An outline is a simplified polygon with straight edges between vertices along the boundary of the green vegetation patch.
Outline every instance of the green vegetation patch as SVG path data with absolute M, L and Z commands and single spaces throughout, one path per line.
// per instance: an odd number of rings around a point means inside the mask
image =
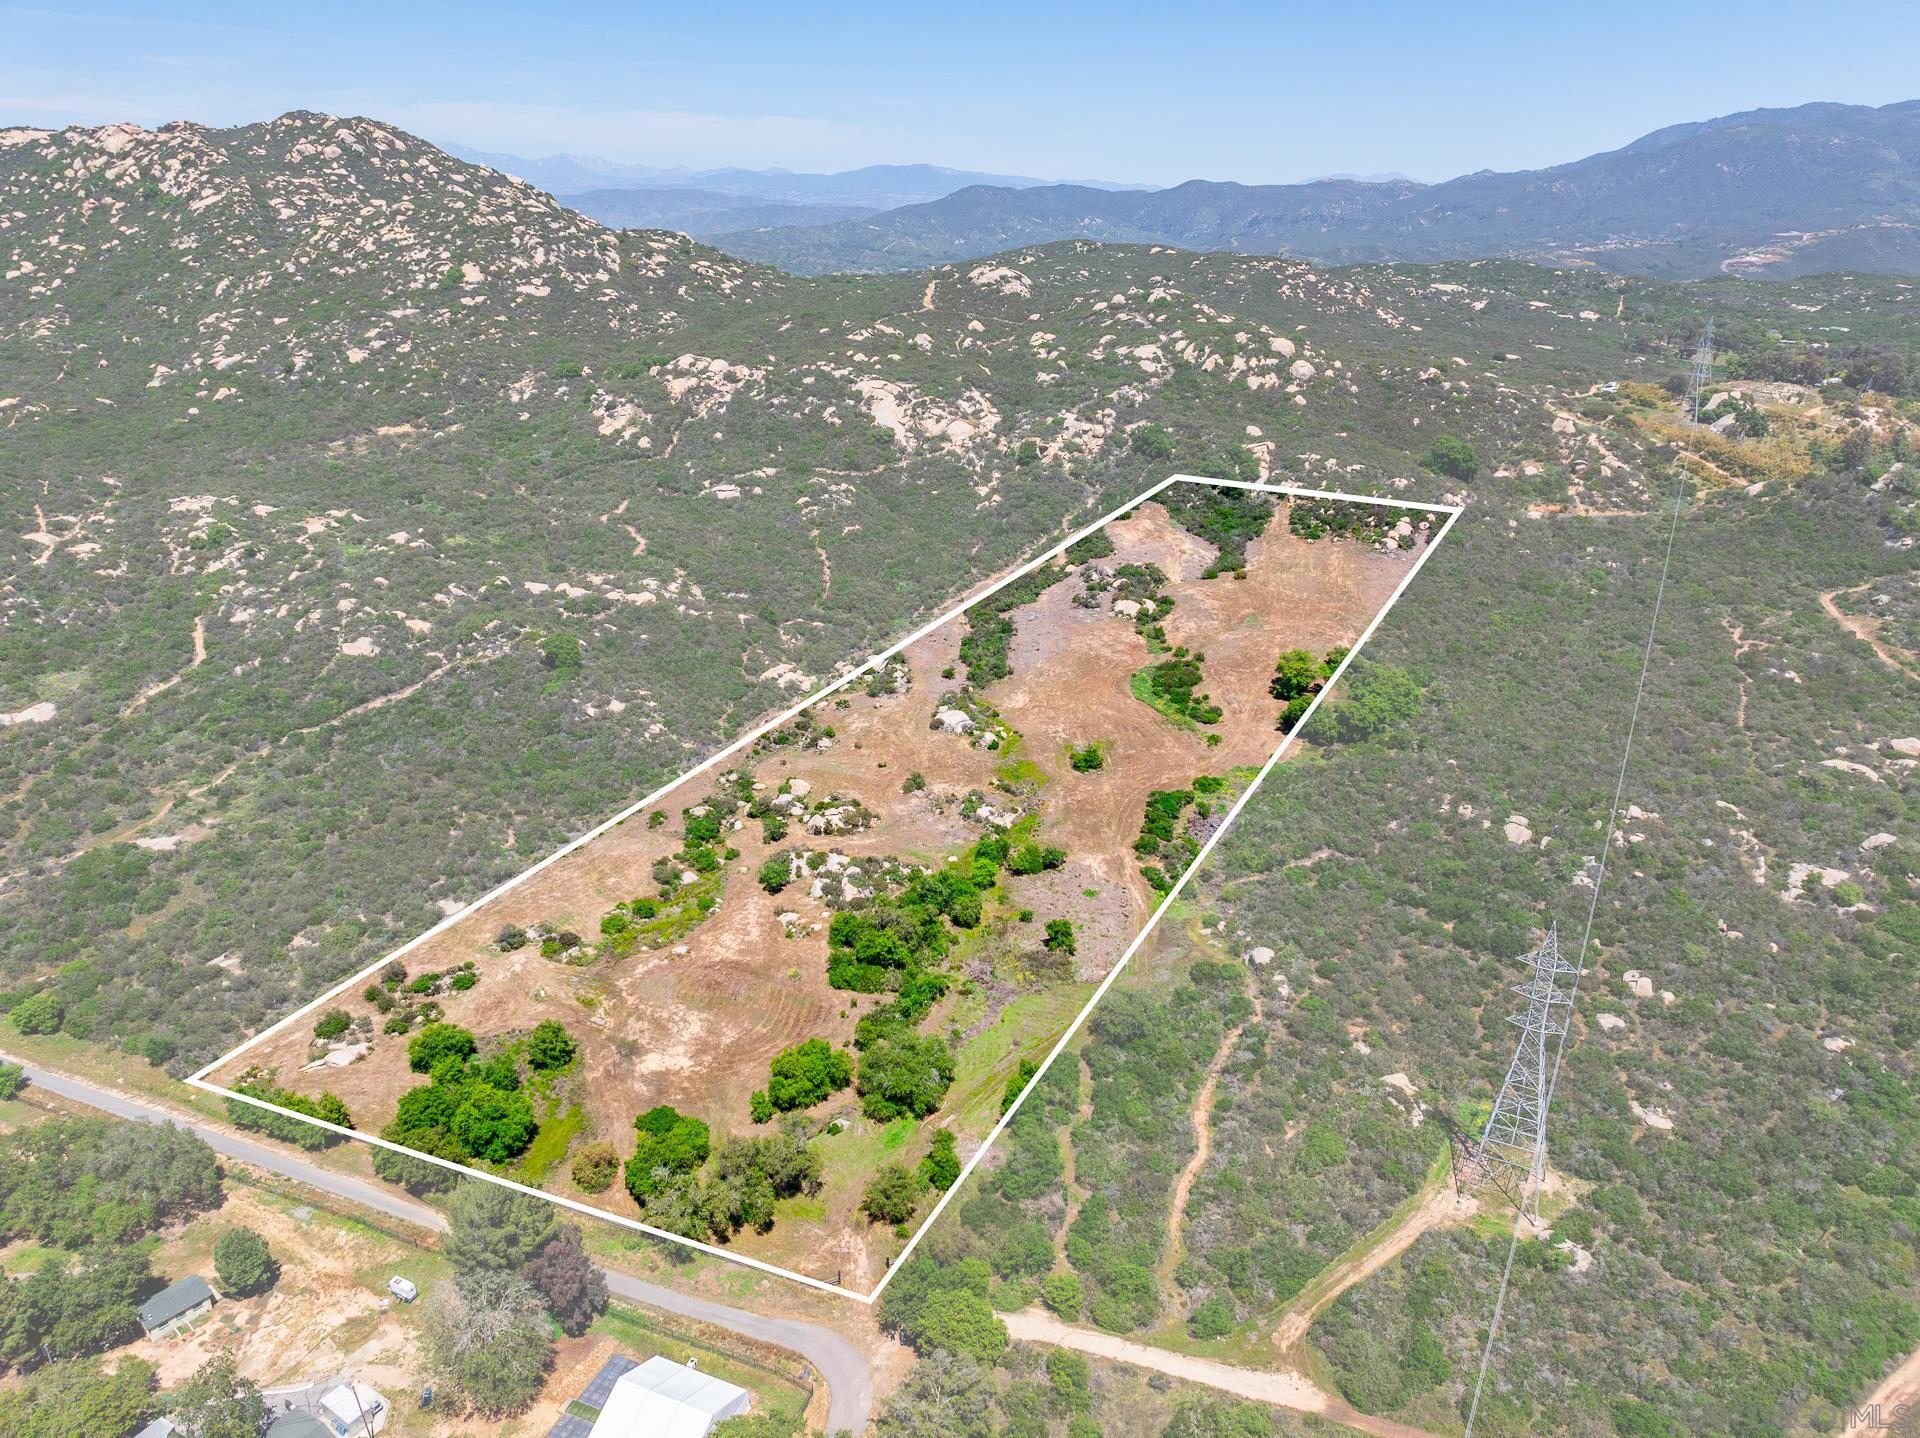
M 1130 690 L 1134 697 L 1148 704 L 1177 726 L 1185 728 L 1218 723 L 1224 712 L 1198 687 L 1205 681 L 1202 667 L 1203 655 L 1188 655 L 1184 649 L 1176 649 L 1173 658 L 1146 666 L 1131 677 Z
M 968 683 L 978 690 L 1012 673 L 1008 649 L 1015 631 L 1013 611 L 1033 602 L 1069 574 L 1066 569 L 1051 563 L 1044 563 L 964 611 L 968 630 L 959 645 L 959 659 L 967 668 Z
M 333 1093 L 310 1096 L 279 1086 L 272 1070 L 251 1069 L 242 1074 L 233 1085 L 234 1091 L 309 1117 L 346 1128 L 354 1127 L 347 1105 Z M 225 1100 L 228 1119 L 238 1128 L 261 1133 L 310 1151 L 327 1148 L 344 1141 L 339 1135 L 296 1118 L 266 1110 L 232 1096 Z
M 1275 496 L 1258 492 L 1187 483 L 1172 485 L 1158 496 L 1172 518 L 1186 530 L 1215 547 L 1219 554 L 1202 577 L 1212 578 L 1224 573 L 1244 573 L 1246 545 L 1265 531 L 1275 512 Z M 1196 467 L 1194 472 L 1215 477 L 1257 480 L 1258 463 L 1246 464 L 1253 457 L 1242 447 L 1234 446 L 1223 462 L 1217 454 L 1212 468 Z M 1215 475 L 1214 468 L 1227 471 Z

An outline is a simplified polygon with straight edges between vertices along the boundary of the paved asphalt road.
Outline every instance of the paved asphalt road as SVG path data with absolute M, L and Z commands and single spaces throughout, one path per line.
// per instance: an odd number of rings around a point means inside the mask
M 760 1315 L 689 1295 L 613 1270 L 603 1270 L 610 1291 L 621 1298 L 725 1329 L 799 1353 L 818 1373 L 829 1387 L 828 1432 L 864 1433 L 872 1407 L 872 1372 L 859 1347 L 835 1330 L 808 1322 Z M 16 1059 L 34 1085 L 121 1118 L 147 1122 L 171 1122 L 196 1132 L 218 1153 L 279 1174 L 398 1219 L 435 1230 L 445 1229 L 445 1219 L 438 1211 L 389 1188 L 331 1170 L 274 1145 L 241 1137 L 188 1111 L 177 1111 Z

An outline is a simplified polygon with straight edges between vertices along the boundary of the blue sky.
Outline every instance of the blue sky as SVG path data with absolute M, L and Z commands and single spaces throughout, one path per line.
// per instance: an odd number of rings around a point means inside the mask
M 1535 168 L 1611 148 L 1667 124 L 1750 108 L 1823 99 L 1874 104 L 1920 97 L 1920 30 L 1911 1 L 1861 0 L 1830 16 L 1804 0 L 1709 4 L 1296 4 L 1225 1 L 1179 8 L 1126 3 L 810 4 L 633 4 L 552 10 L 491 3 L 150 3 L 0 4 L 0 124 L 247 122 L 297 108 L 376 115 L 436 142 L 534 156 L 567 151 L 641 164 L 831 169 L 910 160 L 1051 178 L 1294 180 L 1328 172 L 1402 172 L 1432 180 L 1475 169 Z

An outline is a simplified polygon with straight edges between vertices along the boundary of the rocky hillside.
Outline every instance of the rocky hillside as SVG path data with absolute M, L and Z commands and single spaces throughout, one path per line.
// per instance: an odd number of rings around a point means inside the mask
M 1329 269 L 1299 260 L 1068 240 L 904 275 L 800 280 L 657 231 L 610 232 L 525 186 L 376 123 L 302 114 L 243 129 L 0 131 L 0 1010 L 44 990 L 31 1026 L 182 1072 L 517 871 L 976 582 L 1174 469 L 1465 502 L 1467 514 L 1370 649 L 1403 724 L 1283 767 L 1193 897 L 1234 982 L 1138 996 L 1093 1031 L 1091 1108 L 1071 1094 L 1008 1137 L 1029 1185 L 985 1175 L 927 1249 L 982 1257 L 1018 1307 L 1034 1230 L 1063 1225 L 1091 1322 L 1260 1350 L 1277 1307 L 1418 1188 L 1440 1113 L 1472 1116 L 1503 1071 L 1509 954 L 1588 895 L 1663 536 L 1662 498 L 1684 467 L 1694 488 L 1643 720 L 1645 753 L 1595 935 L 1605 947 L 1554 1153 L 1579 1250 L 1526 1248 L 1513 1303 L 1541 1313 L 1500 1356 L 1501 1432 L 1818 1432 L 1915 1340 L 1914 754 L 1911 574 L 1920 508 L 1912 467 L 1920 302 L 1903 281 L 1851 278 L 1681 285 L 1501 261 Z M 1308 1332 L 1348 1400 L 1439 1431 L 1455 1423 L 1499 1255 L 1470 1229 L 1430 1236 Z M 1218 1077 L 1212 1164 L 1194 1170 L 1182 1259 L 1161 1247 L 1217 1042 L 1247 1015 L 1238 981 L 1260 970 L 1264 1009 Z M 1725 350 L 1705 432 L 1682 426 L 1669 390 L 1710 308 Z M 1183 1040 L 1181 1056 L 1123 1041 L 1127 1026 Z M 1067 1210 L 1057 1127 L 1079 1146 Z
M 1520 274 L 1322 273 L 1300 263 L 1067 246 L 855 285 L 796 281 L 659 232 L 608 232 L 528 187 L 374 122 L 298 114 L 229 132 L 184 126 L 0 134 L 0 425 L 6 429 L 4 667 L 8 809 L 0 898 L 34 921 L 5 926 L 5 972 L 15 981 L 71 958 L 146 975 L 99 997 L 98 1033 L 197 1061 L 287 1001 L 492 884 L 936 604 L 1172 466 L 1250 476 L 1309 472 L 1352 484 L 1435 489 L 1412 463 L 1432 426 L 1484 403 L 1484 423 L 1547 442 L 1555 403 L 1540 380 L 1581 375 L 1619 352 L 1618 285 L 1575 279 L 1547 306 Z M 1517 344 L 1540 361 L 1519 389 L 1494 356 Z M 557 668 L 555 635 L 578 640 L 581 664 Z
M 802 273 L 903 269 L 979 256 L 1017 245 L 1074 237 L 1301 256 L 1327 262 L 1436 261 L 1501 255 L 1630 274 L 1685 278 L 1732 271 L 1778 277 L 1851 269 L 1920 273 L 1920 101 L 1875 108 L 1826 104 L 1750 112 L 1655 132 L 1621 149 L 1541 171 L 1472 174 L 1435 185 L 1328 180 L 1299 185 L 1255 186 L 1194 182 L 1154 193 L 1117 193 L 1071 186 L 1018 189 L 975 187 L 942 199 L 862 219 L 713 237 L 723 249 Z

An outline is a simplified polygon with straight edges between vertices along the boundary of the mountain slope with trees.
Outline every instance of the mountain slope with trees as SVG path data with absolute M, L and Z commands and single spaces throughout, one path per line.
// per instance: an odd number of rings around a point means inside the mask
M 1667 278 L 1707 277 L 1728 268 L 1777 278 L 1844 269 L 1920 273 L 1920 100 L 1876 108 L 1829 104 L 1748 112 L 1655 132 L 1619 149 L 1540 171 L 1470 174 L 1432 185 L 1325 180 L 1296 185 L 1247 185 L 1196 181 L 1152 193 L 1111 192 L 1072 186 L 1029 188 L 974 187 L 929 203 L 835 223 L 711 236 L 724 250 L 801 273 L 906 269 L 967 259 L 1015 246 L 1072 238 L 1289 255 L 1332 263 L 1431 262 L 1498 256 Z

